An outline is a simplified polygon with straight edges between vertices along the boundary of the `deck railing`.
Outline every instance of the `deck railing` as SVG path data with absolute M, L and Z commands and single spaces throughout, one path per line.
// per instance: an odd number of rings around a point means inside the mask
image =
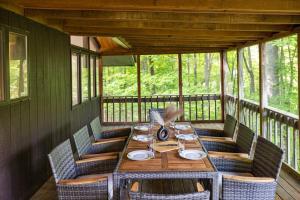
M 179 95 L 161 95 L 157 96 L 145 96 L 141 97 L 140 102 L 140 110 L 139 107 L 139 100 L 137 96 L 126 96 L 102 97 L 102 117 L 103 123 L 122 123 L 141 122 L 145 122 L 149 121 L 148 116 L 148 112 L 150 108 L 165 108 L 169 104 L 174 104 L 178 109 L 180 106 L 180 100 Z M 210 121 L 210 122 L 222 120 L 221 99 L 219 94 L 202 94 L 198 95 L 186 95 L 182 96 L 182 107 L 184 111 L 183 118 L 177 120 L 184 121 Z M 139 121 L 139 114 L 142 117 Z
M 246 125 L 253 130 L 259 135 L 261 135 L 269 140 L 283 149 L 285 153 L 285 157 L 284 161 L 293 168 L 297 171 L 300 171 L 300 137 L 298 127 L 298 117 L 292 114 L 269 107 L 265 108 L 264 109 L 262 114 L 263 118 L 263 124 L 264 132 L 260 134 L 260 119 L 259 104 L 251 101 L 242 99 L 239 103 L 240 113 L 240 122 Z M 228 95 L 224 97 L 225 101 L 225 109 L 226 113 L 235 115 L 237 108 L 237 98 Z

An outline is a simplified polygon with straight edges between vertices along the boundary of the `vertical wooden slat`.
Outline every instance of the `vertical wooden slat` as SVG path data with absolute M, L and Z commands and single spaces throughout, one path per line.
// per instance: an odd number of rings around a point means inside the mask
M 220 63 L 221 67 L 220 65 L 221 82 L 221 118 L 222 122 L 224 122 L 224 118 L 225 108 L 224 110 L 225 106 L 224 107 L 225 99 L 225 95 L 224 78 L 224 51 L 221 51 L 220 54 Z
M 286 149 L 286 153 L 287 151 L 286 156 L 286 160 L 288 164 L 291 164 L 291 156 L 290 151 L 291 153 L 290 148 L 290 129 L 288 125 L 288 124 L 285 125 L 286 129 L 286 136 L 285 140 L 286 139 L 285 141 L 286 145 L 285 143 Z
M 102 123 L 103 121 L 103 117 L 102 119 L 103 113 L 103 106 L 104 108 L 103 103 L 103 66 L 102 57 L 99 57 L 99 66 L 95 66 L 98 67 L 98 71 L 99 87 L 98 85 L 99 91 L 98 91 L 99 93 L 100 103 L 99 107 L 100 105 L 100 117 L 101 115 L 100 119 Z M 107 119 L 108 121 L 108 118 Z
M 125 122 L 127 122 L 127 98 L 125 95 L 124 102 L 125 106 L 124 104 L 125 107 Z
M 208 94 L 208 109 L 209 121 L 211 118 L 211 114 L 210 101 L 210 94 Z
M 264 114 L 264 109 L 267 104 L 267 101 L 265 92 L 265 78 L 264 80 L 265 74 L 265 54 L 264 52 L 265 44 L 261 43 L 259 43 L 259 104 L 260 122 L 260 135 L 264 137 L 266 137 L 266 120 Z M 270 129 L 269 130 L 270 132 Z
M 241 89 L 240 87 L 240 83 L 244 80 L 240 80 L 241 66 L 242 56 L 241 49 L 238 49 L 236 50 L 237 54 L 237 119 L 239 124 L 240 120 L 240 103 L 241 95 L 240 95 L 242 87 Z
M 179 107 L 183 112 L 184 113 L 183 97 L 183 93 L 182 86 L 183 88 L 182 77 L 182 55 L 180 54 L 178 54 L 178 77 L 179 83 L 178 81 L 179 95 Z M 180 120 L 183 121 L 184 121 L 184 115 L 185 114 L 181 115 Z
M 140 70 L 140 55 L 137 55 L 137 81 L 138 97 L 138 121 L 141 122 L 141 80 L 140 75 L 141 77 Z

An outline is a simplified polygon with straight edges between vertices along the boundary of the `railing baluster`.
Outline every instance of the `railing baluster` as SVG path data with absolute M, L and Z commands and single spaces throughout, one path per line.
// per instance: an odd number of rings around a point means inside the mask
M 124 99 L 125 103 L 124 101 L 125 105 L 125 122 L 127 122 L 127 99 L 126 95 Z
M 285 143 L 287 153 L 286 154 L 286 159 L 288 164 L 291 164 L 290 153 L 290 130 L 288 124 L 286 124 L 286 139 L 285 137 L 286 141 L 286 145 Z
M 214 101 L 215 105 L 214 103 L 215 107 L 215 118 L 214 118 L 216 121 L 217 117 L 217 107 L 216 94 L 214 94 Z
M 109 107 L 108 101 L 107 99 L 106 106 L 106 121 L 108 122 L 109 121 L 108 117 L 109 109 L 108 111 Z
M 208 94 L 208 108 L 209 120 L 211 119 L 211 113 L 210 110 L 211 112 L 210 103 L 210 94 Z
M 112 118 L 112 122 L 115 122 L 115 114 L 114 101 L 114 96 L 112 100 L 113 108 L 113 112 L 112 110 L 113 115 Z
M 195 110 L 196 109 L 195 113 L 196 111 L 196 120 L 198 120 L 198 95 L 196 95 L 195 108 L 196 106 Z
M 151 110 L 153 108 L 152 101 L 152 96 L 150 96 L 150 102 Z
M 189 120 L 192 120 L 191 115 L 191 95 L 189 95 Z
M 121 118 L 122 110 L 121 105 L 121 101 L 120 97 L 118 98 L 119 102 L 119 122 L 121 122 Z
M 144 96 L 144 121 L 147 121 L 147 105 L 146 96 Z
M 132 95 L 131 102 L 131 121 L 133 122 L 134 121 L 133 117 L 134 113 L 134 109 L 133 105 L 135 105 L 133 103 L 134 99 Z
M 204 109 L 204 98 L 202 94 L 201 97 L 201 102 L 202 116 L 202 120 L 206 119 L 205 118 Z

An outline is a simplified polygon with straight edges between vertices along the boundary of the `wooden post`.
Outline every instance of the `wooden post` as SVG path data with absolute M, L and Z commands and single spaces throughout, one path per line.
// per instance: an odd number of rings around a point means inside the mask
M 222 122 L 224 122 L 225 104 L 224 106 L 225 102 L 225 98 L 224 83 L 224 51 L 221 51 L 220 54 L 220 63 L 221 67 L 220 65 L 221 81 L 221 118 Z
M 264 115 L 264 109 L 267 103 L 267 101 L 265 92 L 265 79 L 264 81 L 265 75 L 265 66 L 264 57 L 265 59 L 264 52 L 265 44 L 263 43 L 259 43 L 259 93 L 260 97 L 259 102 L 260 122 L 260 135 L 264 137 L 266 137 L 266 123 Z
M 241 49 L 237 49 L 237 120 L 239 125 L 240 119 L 240 88 L 241 90 L 240 85 L 240 77 L 241 61 L 242 59 L 241 58 L 242 54 L 241 56 Z
M 179 108 L 183 110 L 183 114 L 180 118 L 180 121 L 184 121 L 184 111 L 183 108 L 184 110 L 183 102 L 184 104 L 183 99 L 183 94 L 182 85 L 183 87 L 182 80 L 182 59 L 181 54 L 178 54 L 178 74 L 179 80 L 178 84 L 179 90 Z
M 138 97 L 138 121 L 141 122 L 141 87 L 140 72 L 140 55 L 137 55 L 137 81 Z
M 98 67 L 98 74 L 99 72 L 98 76 L 99 86 L 98 85 L 99 89 L 98 90 L 99 94 L 100 102 L 99 101 L 100 105 L 100 115 L 101 123 L 103 123 L 103 107 L 104 109 L 103 102 L 103 65 L 102 58 L 101 56 L 98 58 L 99 60 L 98 66 L 95 67 Z M 95 62 L 97 63 L 96 60 Z M 97 58 L 96 59 L 97 61 Z

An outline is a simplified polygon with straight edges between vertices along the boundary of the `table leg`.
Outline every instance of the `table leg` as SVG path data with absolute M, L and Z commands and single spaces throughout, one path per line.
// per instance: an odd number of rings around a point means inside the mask
M 120 198 L 121 191 L 120 184 L 120 180 L 118 175 L 117 174 L 113 174 L 113 199 L 115 200 L 119 200 Z
M 215 200 L 219 200 L 219 174 L 217 173 L 213 176 L 212 183 L 212 198 L 210 199 Z

